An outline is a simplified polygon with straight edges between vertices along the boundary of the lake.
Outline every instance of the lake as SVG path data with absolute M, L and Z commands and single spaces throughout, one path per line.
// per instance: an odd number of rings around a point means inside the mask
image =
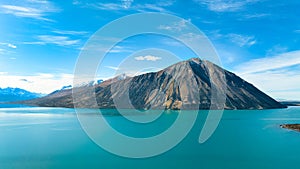
M 112 154 L 102 149 L 87 136 L 79 123 L 74 109 L 60 108 L 18 107 L 5 106 L 4 108 L 0 108 L 0 169 L 65 169 L 69 168 L 76 169 L 94 169 L 98 168 L 113 169 L 119 168 L 126 169 L 200 169 L 271 169 L 294 168 L 299 167 L 300 139 L 300 133 L 293 131 L 280 128 L 278 125 L 288 123 L 300 123 L 300 107 L 290 107 L 286 109 L 262 110 L 226 110 L 217 129 L 210 139 L 203 144 L 199 144 L 198 138 L 204 122 L 207 115 L 207 111 L 200 111 L 196 123 L 185 139 L 173 149 L 155 157 L 140 159 L 133 159 L 120 157 Z M 104 117 L 115 127 L 122 132 L 144 136 L 154 135 L 163 131 L 176 119 L 178 112 L 168 111 L 165 115 L 161 116 L 153 127 L 149 125 L 142 126 L 129 123 L 127 128 L 125 117 L 108 115 Z M 105 110 L 109 114 L 116 110 Z

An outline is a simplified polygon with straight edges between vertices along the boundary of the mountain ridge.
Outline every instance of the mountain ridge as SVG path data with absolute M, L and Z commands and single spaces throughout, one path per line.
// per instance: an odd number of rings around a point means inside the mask
M 211 109 L 212 104 L 214 104 L 214 100 L 220 98 L 214 98 L 214 92 L 224 92 L 226 99 L 224 105 L 217 105 L 216 109 L 222 108 L 229 109 L 261 109 L 282 108 L 286 107 L 275 100 L 258 89 L 253 85 L 247 82 L 233 73 L 226 70 L 208 61 L 204 61 L 198 58 L 193 58 L 188 60 L 177 63 L 157 72 L 153 72 L 140 75 L 119 80 L 115 80 L 105 81 L 94 86 L 95 95 L 97 103 L 91 102 L 93 92 L 89 92 L 84 88 L 75 88 L 75 95 L 81 97 L 73 99 L 72 94 L 72 90 L 68 90 L 34 100 L 26 101 L 23 103 L 41 106 L 54 107 L 74 107 L 73 101 L 75 101 L 75 107 L 90 108 L 124 108 L 147 109 Z M 224 78 L 225 85 L 222 84 L 221 78 Z
M 19 88 L 7 87 L 5 88 L 0 88 L 0 102 L 7 102 L 18 101 L 31 99 L 38 98 L 44 96 L 44 94 L 31 92 L 24 89 Z

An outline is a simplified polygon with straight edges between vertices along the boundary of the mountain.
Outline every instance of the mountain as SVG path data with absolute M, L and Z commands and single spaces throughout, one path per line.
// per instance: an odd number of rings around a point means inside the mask
M 98 80 L 87 82 L 89 83 L 83 83 L 76 87 L 89 87 L 97 85 L 105 81 L 101 80 L 103 79 L 98 79 Z M 59 92 L 63 92 L 65 90 L 72 90 L 73 86 L 71 85 L 66 85 L 68 86 L 63 86 L 61 89 L 53 91 L 53 92 L 48 95 L 52 95 Z
M 87 82 L 83 82 L 80 84 L 78 84 L 74 87 L 88 87 L 97 85 L 105 81 L 102 79 L 97 79 L 99 80 L 94 80 Z M 62 88 L 66 87 L 66 89 L 70 87 L 71 89 L 72 87 L 72 85 L 67 85 L 69 86 L 65 86 Z
M 278 101 L 282 104 L 288 106 L 300 106 L 300 101 Z
M 43 94 L 35 93 L 30 92 L 26 90 L 18 88 L 12 88 L 9 87 L 5 88 L 0 88 L 0 102 L 7 102 L 18 101 L 31 99 L 38 98 L 44 96 Z
M 76 95 L 81 99 L 75 98 L 77 107 L 88 108 L 118 108 L 157 109 L 209 109 L 217 98 L 210 99 L 214 95 L 215 91 L 224 92 L 226 96 L 225 109 L 260 109 L 285 108 L 285 106 L 279 103 L 261 91 L 251 84 L 242 79 L 233 73 L 229 72 L 210 62 L 201 60 L 197 57 L 189 60 L 177 63 L 157 72 L 148 73 L 133 77 L 119 78 L 115 78 L 107 80 L 99 84 L 94 86 L 97 105 L 89 101 L 93 93 L 89 92 L 88 87 L 83 87 L 73 88 Z M 24 102 L 30 104 L 41 106 L 68 107 L 74 107 L 73 103 L 72 90 L 69 89 L 49 95 L 45 97 Z M 224 78 L 226 89 L 219 81 Z M 217 109 L 220 107 L 214 107 Z
M 72 89 L 72 85 L 66 85 L 68 86 L 63 86 L 61 89 L 53 91 L 53 92 L 48 95 L 53 95 L 53 94 L 61 92 L 65 90 L 71 90 Z

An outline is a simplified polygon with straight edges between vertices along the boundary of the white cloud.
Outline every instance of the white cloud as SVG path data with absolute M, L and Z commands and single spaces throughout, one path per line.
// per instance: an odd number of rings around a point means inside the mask
M 229 34 L 225 36 L 227 37 L 231 40 L 230 41 L 236 44 L 241 47 L 247 46 L 251 46 L 257 43 L 257 41 L 256 41 L 254 36 L 249 36 L 237 34 Z
M 46 15 L 50 14 L 48 13 L 53 13 L 61 11 L 50 2 L 45 0 L 37 1 L 39 0 L 26 0 L 28 1 L 23 1 L 23 3 L 21 4 L 5 4 L 0 6 L 0 12 L 7 14 L 11 14 L 16 16 L 18 17 L 31 18 L 35 19 L 49 21 L 53 21 L 51 20 L 46 18 Z
M 278 44 L 274 46 L 270 49 L 266 51 L 267 55 L 268 56 L 272 56 L 277 55 L 282 53 L 286 53 L 287 52 L 289 48 L 285 46 L 283 46 L 279 44 Z
M 29 45 L 45 45 L 46 43 L 45 42 L 37 41 L 35 42 L 22 42 L 22 44 Z
M 10 48 L 16 49 L 18 47 L 15 45 L 10 43 L 6 43 L 0 42 L 0 45 L 2 45 L 6 46 Z
M 257 59 L 252 60 L 248 62 L 242 64 L 235 68 L 235 70 L 241 74 L 246 74 L 258 72 L 266 71 L 270 70 L 283 68 L 295 65 L 300 64 L 300 50 L 297 51 L 289 52 L 277 55 L 272 57 L 268 57 Z
M 44 4 L 48 4 L 50 2 L 47 0 L 25 0 L 32 3 Z
M 12 44 L 8 44 L 8 47 L 15 49 L 17 48 L 17 46 Z
M 1 49 L 0 47 L 0 56 L 5 54 L 6 52 L 6 50 L 5 49 Z
M 72 4 L 75 5 L 80 5 L 82 3 L 78 0 L 73 0 Z
M 64 35 L 85 35 L 89 33 L 90 32 L 82 31 L 74 31 L 60 30 L 54 30 L 56 31 L 51 31 L 54 33 Z
M 103 44 L 99 45 L 99 43 L 94 43 L 96 44 L 91 44 L 88 46 L 86 46 L 78 48 L 79 50 L 92 51 L 96 51 L 94 52 L 100 51 L 98 52 L 112 53 L 116 54 L 117 53 L 131 53 L 135 52 L 135 50 L 128 46 L 118 46 L 118 45 L 113 47 L 110 49 L 109 50 L 110 46 L 106 46 Z
M 257 13 L 255 14 L 249 14 L 242 16 L 246 19 L 254 19 L 266 17 L 271 15 L 270 14 L 262 13 Z
M 240 75 L 240 76 L 249 82 L 252 83 L 261 90 L 265 92 L 274 98 L 278 99 L 299 100 L 300 100 L 300 86 L 299 88 L 300 80 L 300 71 L 294 71 L 287 69 L 281 69 L 283 70 L 263 71 L 265 72 L 253 73 L 244 74 Z
M 143 4 L 140 3 L 140 4 L 135 3 L 133 0 L 122 0 L 118 3 L 97 3 L 91 4 L 93 3 L 88 3 L 84 4 L 76 2 L 75 4 L 78 5 L 82 5 L 85 7 L 91 7 L 97 9 L 111 11 L 118 11 L 130 10 L 140 12 L 157 12 L 172 13 L 164 8 L 173 4 L 173 1 L 168 0 L 164 1 L 158 2 L 154 4 L 147 3 Z
M 122 6 L 127 9 L 128 8 L 130 8 L 133 2 L 133 0 L 122 0 Z
M 141 5 L 134 6 L 133 10 L 135 10 L 139 12 L 159 12 L 168 13 L 172 13 L 166 9 L 165 10 L 165 6 L 161 6 L 158 4 L 139 4 Z
M 8 73 L 9 72 L 0 72 L 0 75 L 4 75 Z
M 115 46 L 108 52 L 111 53 L 131 53 L 135 51 L 129 48 L 130 47 L 119 46 Z
M 36 9 L 33 9 L 33 8 L 18 6 L 10 5 L 1 5 L 2 8 L 9 10 L 9 11 L 6 12 L 21 12 L 25 13 L 25 14 L 30 12 L 32 13 L 36 13 L 40 10 Z
M 119 70 L 120 68 L 119 67 L 109 66 L 104 66 L 107 68 L 115 70 Z
M 280 99 L 300 100 L 300 86 L 299 88 L 300 80 L 300 50 L 298 51 L 289 52 L 270 57 L 266 57 L 264 58 L 251 60 L 248 62 L 241 64 L 233 70 L 240 76 L 251 83 L 252 83 L 260 89 L 275 98 Z
M 193 0 L 198 4 L 207 6 L 208 9 L 215 12 L 233 12 L 241 10 L 247 5 L 253 3 L 257 2 L 259 0 Z
M 103 10 L 122 10 L 127 9 L 123 7 L 122 4 L 118 3 L 96 3 L 98 4 L 93 4 L 92 6 L 98 9 Z
M 8 55 L 13 54 L 15 53 L 14 50 L 15 48 L 16 50 L 17 46 L 9 43 L 6 43 L 0 42 L 0 46 L 4 47 L 2 48 L 0 48 L 0 55 L 3 55 L 5 57 L 10 56 Z M 12 49 L 9 49 L 10 48 Z
M 54 44 L 60 46 L 64 46 L 77 45 L 81 42 L 80 41 L 79 39 L 73 40 L 66 36 L 62 36 L 48 35 L 42 35 L 38 36 L 38 39 L 42 41 L 43 42 L 39 44 Z
M 245 46 L 249 47 L 254 45 L 258 42 L 257 41 L 254 36 L 245 35 L 233 33 L 226 34 L 222 34 L 221 35 L 220 30 L 217 30 L 209 32 L 211 38 L 218 40 L 228 40 L 237 45 L 240 47 L 245 47 Z
M 163 59 L 160 57 L 149 55 L 145 55 L 147 56 L 141 56 L 135 57 L 135 60 L 142 61 L 146 60 L 147 61 L 155 61 Z
M 169 25 L 161 25 L 157 28 L 159 29 L 173 31 L 181 31 L 186 28 L 187 28 L 187 23 L 190 23 L 191 21 L 191 19 L 187 19 L 189 20 L 182 20 L 178 22 L 175 22 Z
M 0 74 L 0 78 L 2 79 L 0 83 L 0 87 L 2 88 L 9 87 L 18 87 L 32 92 L 43 93 L 50 93 L 56 90 L 61 88 L 62 86 L 69 85 L 73 83 L 73 75 L 71 74 L 51 74 L 41 73 L 33 75 L 23 76 L 15 75 L 11 75 L 5 72 L 1 73 Z

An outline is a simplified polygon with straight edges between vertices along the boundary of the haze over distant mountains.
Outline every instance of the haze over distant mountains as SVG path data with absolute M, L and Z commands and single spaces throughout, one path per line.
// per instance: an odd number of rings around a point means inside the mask
M 85 90 L 85 86 L 76 88 L 76 95 L 80 96 L 80 101 L 77 100 L 76 107 L 89 108 L 126 108 L 149 109 L 209 109 L 213 101 L 211 97 L 213 89 L 225 91 L 226 99 L 224 106 L 225 109 L 261 109 L 282 108 L 286 107 L 264 93 L 251 84 L 242 79 L 233 73 L 227 71 L 208 61 L 203 61 L 198 58 L 195 58 L 177 63 L 157 72 L 148 73 L 133 77 L 128 77 L 121 79 L 116 77 L 105 81 L 99 84 L 94 85 L 97 104 L 89 102 L 92 96 Z M 53 93 L 47 96 L 33 100 L 25 101 L 24 103 L 38 106 L 59 107 L 74 107 L 72 93 L 72 89 L 68 89 Z M 220 82 L 211 80 L 210 74 L 213 74 L 215 79 L 225 76 L 225 83 L 226 89 Z
M 0 102 L 3 102 L 18 101 L 31 99 L 38 98 L 46 95 L 43 94 L 30 92 L 26 90 L 18 88 L 14 88 L 9 87 L 5 88 L 0 88 Z

